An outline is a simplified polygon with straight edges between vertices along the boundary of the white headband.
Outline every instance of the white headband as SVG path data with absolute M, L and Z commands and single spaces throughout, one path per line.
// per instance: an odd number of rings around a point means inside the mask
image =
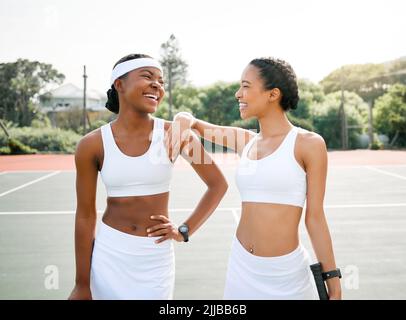
M 114 81 L 121 76 L 133 70 L 143 67 L 153 67 L 158 68 L 162 73 L 162 68 L 159 63 L 155 60 L 151 58 L 140 58 L 138 59 L 134 59 L 123 62 L 115 66 L 113 70 L 112 71 L 110 84 L 113 85 Z

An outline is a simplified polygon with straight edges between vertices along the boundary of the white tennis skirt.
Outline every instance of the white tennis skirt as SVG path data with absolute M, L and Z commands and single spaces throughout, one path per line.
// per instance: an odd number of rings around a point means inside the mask
M 256 256 L 250 253 L 246 250 L 235 235 L 232 245 L 232 248 L 229 260 L 224 295 L 224 299 L 237 300 L 245 300 L 256 299 L 260 300 L 269 299 L 310 300 L 318 299 L 317 291 L 310 268 L 310 259 L 307 251 L 301 244 L 293 251 L 285 255 L 274 257 L 266 257 Z
M 91 265 L 91 291 L 93 299 L 112 299 L 110 300 L 127 299 L 164 300 L 173 298 L 173 294 L 175 273 L 175 266 L 174 249 L 172 240 L 167 240 L 161 243 L 157 244 L 153 242 L 161 237 L 144 237 L 136 236 L 122 232 L 107 225 L 101 221 L 94 244 Z

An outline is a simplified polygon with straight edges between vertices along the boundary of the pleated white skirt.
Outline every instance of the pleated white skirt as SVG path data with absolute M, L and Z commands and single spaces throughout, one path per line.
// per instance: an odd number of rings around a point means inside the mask
M 172 240 L 168 240 L 156 245 L 155 241 L 160 237 L 143 237 L 131 235 L 120 231 L 109 226 L 101 221 L 98 230 L 94 245 L 91 264 L 91 290 L 93 299 L 107 299 L 111 300 L 126 299 L 164 300 L 173 298 L 173 294 L 175 273 L 175 266 L 174 249 Z
M 246 250 L 235 235 L 233 240 L 231 252 L 229 260 L 224 293 L 224 299 L 237 300 L 247 300 L 254 299 L 263 300 L 267 299 L 306 300 L 311 300 L 318 299 L 317 290 L 311 273 L 309 256 L 307 251 L 301 244 L 293 251 L 285 255 L 274 257 L 262 257 L 253 255 Z

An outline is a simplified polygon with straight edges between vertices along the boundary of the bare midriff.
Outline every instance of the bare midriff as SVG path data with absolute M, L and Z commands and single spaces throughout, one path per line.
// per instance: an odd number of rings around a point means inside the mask
M 302 211 L 302 207 L 280 204 L 246 202 L 242 202 L 241 217 L 236 234 L 238 239 L 244 248 L 253 255 L 267 257 L 272 257 L 285 255 L 295 250 L 299 244 L 299 235 L 298 230 Z
M 148 228 L 165 222 L 150 219 L 150 217 L 154 215 L 162 215 L 168 217 L 168 209 L 169 191 L 161 194 L 142 196 L 120 197 L 108 197 L 107 202 L 107 207 L 102 219 L 104 223 L 117 230 L 130 234 L 138 236 L 148 236 L 147 229 Z

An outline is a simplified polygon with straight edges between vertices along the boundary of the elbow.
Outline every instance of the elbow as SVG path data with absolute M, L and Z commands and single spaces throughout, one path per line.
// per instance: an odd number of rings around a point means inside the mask
M 222 184 L 223 196 L 227 191 L 229 186 L 228 185 L 227 180 L 226 182 L 225 178 Z
M 319 220 L 318 216 L 313 213 L 313 214 L 308 213 L 310 212 L 306 212 L 305 221 L 305 225 L 307 229 L 307 230 L 312 229 L 317 225 L 320 219 Z
M 311 212 L 306 212 L 305 220 L 305 224 L 306 228 L 308 231 L 310 233 L 326 226 L 327 224 L 323 210 L 314 210 L 310 213 Z
M 76 209 L 76 219 L 79 220 L 96 220 L 97 216 L 97 211 L 95 207 L 93 206 L 78 206 Z
M 221 194 L 222 198 L 224 196 L 228 189 L 228 184 L 224 177 L 223 179 L 219 179 L 214 182 L 213 183 L 209 188 L 216 192 L 216 193 Z
M 307 218 L 305 220 L 305 226 L 308 231 L 309 231 L 311 230 L 313 225 L 313 221 L 311 219 Z
M 223 175 L 221 179 L 219 179 L 220 188 L 224 191 L 224 193 L 226 193 L 226 190 L 227 192 L 229 186 L 227 181 Z

